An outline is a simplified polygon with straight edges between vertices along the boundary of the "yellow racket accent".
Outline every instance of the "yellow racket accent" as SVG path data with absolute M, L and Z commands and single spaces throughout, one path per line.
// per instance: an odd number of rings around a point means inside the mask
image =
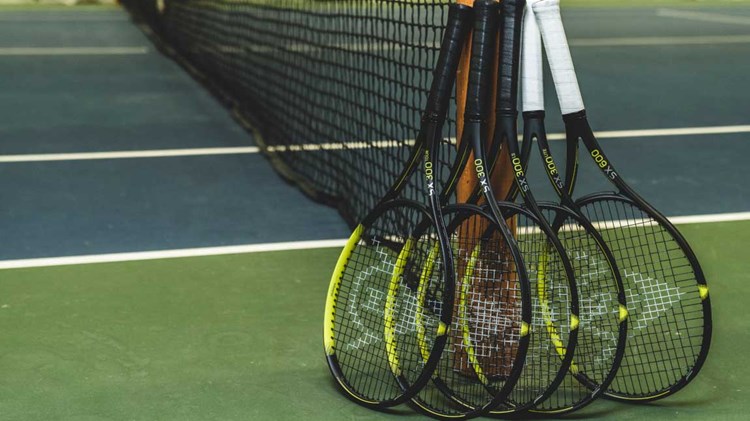
M 571 315 L 570 328 L 572 330 L 574 330 L 578 328 L 580 322 L 579 318 L 575 315 Z
M 530 330 L 530 325 L 526 322 L 522 322 L 521 325 L 520 336 L 523 337 L 527 336 L 529 334 Z
M 462 337 L 466 350 L 468 359 L 480 381 L 484 384 L 488 384 L 488 380 L 483 371 L 476 356 L 475 350 L 471 340 L 469 326 L 467 318 L 467 296 L 476 265 L 477 258 L 481 248 L 477 244 L 472 252 L 463 279 L 459 303 L 459 312 L 462 324 Z
M 619 399 L 630 401 L 636 401 L 649 400 L 663 396 L 668 394 L 672 391 L 668 390 L 658 394 L 647 396 L 641 397 L 625 396 L 615 395 Z
M 573 190 L 575 186 L 577 181 L 579 162 L 579 152 L 578 154 L 579 146 L 579 142 L 582 142 L 582 140 L 579 136 L 575 143 L 575 150 L 573 167 L 572 172 L 573 176 L 568 189 L 568 195 L 571 196 L 573 195 Z
M 629 315 L 629 313 L 625 305 L 620 304 L 619 307 L 619 322 L 621 323 L 627 319 Z
M 703 284 L 699 284 L 699 292 L 701 299 L 701 300 L 705 300 L 708 297 L 709 293 L 709 289 L 707 285 Z
M 396 183 L 391 189 L 391 191 L 396 191 L 400 190 L 402 185 L 409 179 L 411 175 L 411 171 L 405 171 L 401 176 Z M 419 153 L 415 153 L 411 160 L 406 164 L 405 168 L 413 168 L 416 166 L 416 162 L 421 159 L 421 155 Z
M 551 316 L 546 288 L 546 272 L 548 261 L 548 255 L 546 252 L 541 254 L 538 265 L 537 276 L 537 294 L 548 334 L 555 349 L 561 358 L 564 358 L 566 354 L 566 348 L 556 328 Z M 578 327 L 578 317 L 571 314 L 571 331 Z M 571 371 L 576 374 L 578 370 L 575 363 L 571 363 Z
M 540 411 L 534 410 L 529 410 L 529 412 L 533 413 L 550 414 L 554 414 L 561 413 L 569 411 L 573 409 L 573 405 L 568 407 L 560 408 L 561 409 L 549 410 Z
M 350 258 L 354 248 L 361 237 L 364 228 L 362 225 L 358 225 L 353 232 L 346 244 L 340 255 L 336 265 L 330 282 L 326 301 L 324 323 L 324 348 L 327 355 L 333 355 L 335 351 L 334 326 L 333 318 L 334 320 L 336 302 L 340 285 L 342 280 L 343 272 Z
M 417 306 L 415 316 L 415 322 L 418 346 L 424 362 L 428 360 L 430 352 L 425 336 L 426 331 L 423 318 L 423 313 L 424 303 L 426 299 L 427 292 L 427 288 L 429 284 L 428 280 L 432 275 L 437 254 L 439 253 L 439 243 L 436 243 L 430 252 L 420 275 L 420 280 L 417 291 Z M 440 327 L 445 328 L 444 324 L 440 323 L 438 334 L 440 336 Z
M 350 389 L 350 386 L 345 383 L 342 378 L 336 377 L 335 378 L 344 391 L 346 391 L 348 395 L 359 401 L 368 404 L 375 404 L 379 403 L 376 401 L 365 399 L 357 395 L 354 391 Z
M 465 414 L 452 414 L 440 413 L 435 411 L 420 402 L 419 398 L 412 401 L 412 402 L 426 412 L 435 415 L 439 419 L 465 419 Z
M 461 178 L 461 173 L 456 172 L 450 180 L 445 184 L 444 191 L 450 191 L 454 189 L 454 187 Z M 464 162 L 468 159 L 467 157 L 470 153 L 470 148 L 466 148 L 460 157 L 457 157 L 455 162 Z
M 385 326 L 384 337 L 389 365 L 393 374 L 397 376 L 401 374 L 399 362 L 396 349 L 396 340 L 394 315 L 396 304 L 396 296 L 398 292 L 400 281 L 403 273 L 406 260 L 410 254 L 415 240 L 410 238 L 406 242 L 397 259 L 390 283 L 384 311 L 384 322 Z

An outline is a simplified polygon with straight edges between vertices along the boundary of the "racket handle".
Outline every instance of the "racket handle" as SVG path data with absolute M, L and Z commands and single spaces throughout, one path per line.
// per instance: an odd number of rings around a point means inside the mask
M 440 52 L 434 74 L 425 112 L 424 119 L 435 122 L 442 121 L 447 112 L 464 41 L 471 25 L 472 7 L 454 3 L 449 7 L 448 20 L 443 37 Z
M 499 91 L 497 99 L 497 113 L 516 115 L 517 111 L 519 62 L 521 38 L 521 30 L 525 0 L 503 0 L 502 5 L 502 11 L 503 21 L 501 37 L 499 74 L 498 78 Z
M 522 38 L 521 79 L 522 101 L 522 112 L 544 111 L 543 61 L 542 40 L 533 10 L 531 6 L 527 4 L 523 23 Z
M 532 2 L 532 7 L 538 23 L 543 39 L 558 98 L 563 115 L 574 113 L 584 110 L 584 106 L 563 24 L 561 18 L 559 0 L 543 0 Z
M 486 118 L 487 103 L 489 96 L 489 79 L 494 58 L 495 43 L 498 27 L 498 14 L 499 4 L 493 0 L 479 0 L 474 2 L 474 27 L 473 31 L 469 78 L 467 92 L 467 100 L 465 115 L 467 121 L 480 121 Z

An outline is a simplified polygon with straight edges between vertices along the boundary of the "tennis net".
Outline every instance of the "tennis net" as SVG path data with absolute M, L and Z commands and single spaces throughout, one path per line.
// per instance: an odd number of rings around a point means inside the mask
M 359 220 L 377 203 L 402 169 L 419 128 L 420 114 L 425 104 L 448 10 L 448 0 L 122 0 L 136 20 L 159 46 L 217 94 L 248 129 L 278 171 L 314 198 L 337 207 L 350 225 Z M 455 130 L 455 108 L 451 108 L 439 157 L 445 169 L 453 159 L 452 137 Z M 403 195 L 412 198 L 422 195 L 421 177 L 413 177 Z

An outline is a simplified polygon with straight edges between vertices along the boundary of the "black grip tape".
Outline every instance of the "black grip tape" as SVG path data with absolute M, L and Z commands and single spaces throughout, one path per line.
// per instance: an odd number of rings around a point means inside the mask
M 474 2 L 474 19 L 472 47 L 465 114 L 466 120 L 482 120 L 486 117 L 487 101 L 491 83 L 490 77 L 495 54 L 495 43 L 499 22 L 499 4 L 493 0 L 479 0 Z
M 503 0 L 502 5 L 502 28 L 500 40 L 500 61 L 498 77 L 497 113 L 513 114 L 517 112 L 521 34 L 524 10 L 526 0 Z
M 445 29 L 429 95 L 425 112 L 424 118 L 437 121 L 443 118 L 447 112 L 456 73 L 464 41 L 470 28 L 472 11 L 471 7 L 455 3 L 450 6 L 447 25 Z

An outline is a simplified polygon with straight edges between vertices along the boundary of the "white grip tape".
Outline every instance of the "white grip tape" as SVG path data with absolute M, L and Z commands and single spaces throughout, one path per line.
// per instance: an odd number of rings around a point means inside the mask
M 569 114 L 584 110 L 584 106 L 562 21 L 560 11 L 559 0 L 543 0 L 533 3 L 532 7 L 541 32 L 562 113 Z
M 522 112 L 539 111 L 544 111 L 544 102 L 542 40 L 533 10 L 531 6 L 527 3 L 523 22 L 522 39 L 521 75 L 522 97 Z

